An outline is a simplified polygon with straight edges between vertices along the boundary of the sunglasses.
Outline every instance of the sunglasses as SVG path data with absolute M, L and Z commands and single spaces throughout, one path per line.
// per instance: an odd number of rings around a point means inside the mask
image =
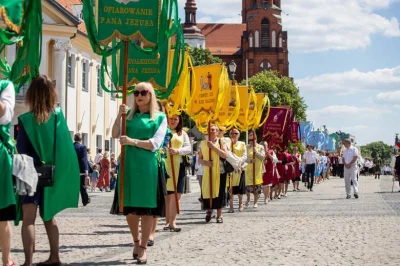
M 140 90 L 142 91 L 137 90 L 135 91 L 134 92 L 134 96 L 137 97 L 138 97 L 140 93 L 141 96 L 145 96 L 150 92 L 147 90 Z
M 239 135 L 239 133 L 231 133 L 231 135 Z

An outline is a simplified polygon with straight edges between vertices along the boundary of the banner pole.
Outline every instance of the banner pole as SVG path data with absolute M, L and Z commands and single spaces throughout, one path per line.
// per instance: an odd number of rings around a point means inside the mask
M 124 204 L 124 180 L 125 152 L 124 146 L 121 146 L 120 169 L 119 183 L 120 185 L 119 190 L 120 188 L 119 201 L 119 212 L 123 214 Z M 128 64 L 128 58 L 129 52 L 128 54 L 129 46 L 129 41 L 124 41 L 124 60 L 123 85 L 122 100 L 122 104 L 126 105 L 127 103 L 127 96 Z M 127 135 L 126 134 L 126 114 L 122 114 L 122 127 L 121 136 Z
M 212 181 L 212 167 L 213 166 L 209 167 L 209 181 L 210 199 L 210 209 L 212 209 L 212 194 L 213 190 Z M 210 136 L 211 130 L 211 121 L 209 121 L 208 126 L 208 141 L 211 141 L 211 134 Z M 210 147 L 209 150 L 209 161 L 212 161 L 212 152 Z
M 255 186 L 256 181 L 255 174 L 255 168 L 256 164 L 255 159 L 256 159 L 255 152 L 256 152 L 255 147 L 256 135 L 254 134 L 256 134 L 254 130 L 253 131 L 253 144 L 252 142 L 253 148 L 253 170 L 252 168 L 253 176 L 253 190 L 255 200 L 257 196 L 255 189 L 256 185 Z
M 174 188 L 174 193 L 175 197 L 176 205 L 177 214 L 180 214 L 180 210 L 179 205 L 177 191 L 177 186 L 175 172 L 175 168 L 173 158 L 174 156 L 172 154 L 168 154 L 170 157 L 172 173 L 173 184 Z M 171 145 L 172 138 L 171 141 L 169 143 L 169 148 L 172 148 L 172 143 Z

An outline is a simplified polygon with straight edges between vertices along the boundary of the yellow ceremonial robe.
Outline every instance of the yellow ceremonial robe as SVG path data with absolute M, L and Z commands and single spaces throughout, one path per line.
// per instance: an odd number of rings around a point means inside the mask
M 255 184 L 253 185 L 261 185 L 263 181 L 262 176 L 262 167 L 263 161 L 256 156 L 255 159 L 256 160 L 255 165 Z M 253 163 L 249 163 L 246 169 L 245 176 L 246 176 L 246 180 L 245 182 L 246 186 L 252 186 L 253 184 L 253 168 L 254 164 Z M 249 159 L 253 159 L 253 147 L 249 145 L 247 147 L 247 155 Z M 263 146 L 257 144 L 255 148 L 258 153 L 261 153 L 263 150 Z
M 246 146 L 244 142 L 239 141 L 235 144 L 230 146 L 231 151 L 237 156 L 240 157 L 242 157 L 246 148 Z M 239 173 L 234 172 L 233 175 L 232 180 L 233 178 L 232 185 L 233 186 L 239 186 L 241 177 L 241 174 Z
M 213 166 L 211 167 L 212 175 L 212 198 L 216 198 L 219 196 L 220 178 L 220 157 L 215 151 L 211 151 L 211 159 L 213 162 Z M 209 171 L 210 167 L 204 166 L 203 172 L 202 185 L 202 195 L 204 199 L 210 199 L 210 180 Z M 200 145 L 200 149 L 202 154 L 203 160 L 209 161 L 209 149 L 207 145 L 207 141 L 203 140 Z M 219 140 L 215 145 L 220 148 Z
M 182 159 L 182 155 L 175 155 L 171 156 L 168 152 L 168 156 L 165 160 L 165 165 L 167 173 L 170 178 L 167 179 L 167 191 L 174 191 L 173 176 L 172 166 L 171 161 L 171 157 L 173 157 L 174 170 L 175 182 L 177 186 L 180 167 L 180 164 Z M 183 135 L 183 133 L 180 137 L 177 133 L 173 133 L 173 137 L 172 137 L 170 142 L 171 144 L 171 148 L 176 149 L 180 149 L 183 145 L 184 140 Z

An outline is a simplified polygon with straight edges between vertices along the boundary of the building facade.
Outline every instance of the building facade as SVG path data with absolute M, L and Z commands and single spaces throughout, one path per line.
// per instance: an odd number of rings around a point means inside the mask
M 111 129 L 118 111 L 120 101 L 102 90 L 100 83 L 100 72 L 101 58 L 93 53 L 86 32 L 82 17 L 82 2 L 78 0 L 42 1 L 43 15 L 43 31 L 42 54 L 40 69 L 41 74 L 46 74 L 55 82 L 58 95 L 59 104 L 66 118 L 71 137 L 78 132 L 82 134 L 84 145 L 91 149 L 91 155 L 94 156 L 98 148 L 119 154 L 119 142 L 111 137 Z M 12 124 L 16 125 L 18 116 L 28 111 L 28 107 L 23 102 L 28 85 L 25 85 L 16 97 L 15 117 Z M 6 51 L 8 60 L 11 64 L 15 59 L 16 46 L 9 46 Z M 107 86 L 112 86 L 110 81 L 106 79 Z M 16 134 L 14 126 L 12 134 Z
M 185 39 L 190 36 L 190 40 L 194 38 L 192 33 L 197 27 L 205 38 L 205 48 L 210 50 L 212 54 L 218 56 L 227 64 L 233 60 L 238 66 L 236 73 L 236 80 L 241 81 L 246 78 L 246 61 L 248 66 L 247 69 L 249 78 L 250 77 L 264 70 L 271 70 L 278 71 L 280 75 L 289 76 L 288 45 L 288 36 L 286 31 L 283 31 L 282 22 L 281 0 L 242 0 L 242 24 L 218 24 L 214 23 L 196 24 L 196 5 L 195 0 L 187 0 L 186 6 L 185 10 L 190 10 L 186 14 L 184 28 L 191 29 L 191 31 L 185 31 Z M 192 45 L 192 41 L 187 41 L 188 45 Z M 200 34 L 198 31 L 195 36 Z

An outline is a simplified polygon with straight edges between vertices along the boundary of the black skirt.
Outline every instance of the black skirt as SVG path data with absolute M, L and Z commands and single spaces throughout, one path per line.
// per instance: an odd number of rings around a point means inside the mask
M 233 186 L 232 189 L 232 194 L 235 195 L 244 195 L 246 191 L 245 182 L 245 174 L 243 170 L 240 177 L 239 185 L 237 186 Z
M 118 187 L 115 190 L 114 198 L 112 206 L 109 214 L 118 215 L 127 215 L 132 214 L 140 216 L 148 216 L 161 217 L 165 217 L 165 205 L 166 187 L 166 183 L 164 167 L 159 166 L 158 172 L 159 172 L 158 178 L 157 201 L 157 207 L 155 208 L 130 207 L 128 206 L 123 208 L 123 213 L 119 212 L 119 198 Z M 119 186 L 119 181 L 117 185 Z
M 0 221 L 14 221 L 16 218 L 16 207 L 15 205 L 11 205 L 5 208 L 1 209 L 0 210 Z
M 203 203 L 202 206 L 203 210 L 214 209 L 220 209 L 226 206 L 226 200 L 227 202 L 226 193 L 226 182 L 227 174 L 220 174 L 220 184 L 218 197 L 212 199 L 212 206 L 210 206 L 210 199 L 203 199 Z

